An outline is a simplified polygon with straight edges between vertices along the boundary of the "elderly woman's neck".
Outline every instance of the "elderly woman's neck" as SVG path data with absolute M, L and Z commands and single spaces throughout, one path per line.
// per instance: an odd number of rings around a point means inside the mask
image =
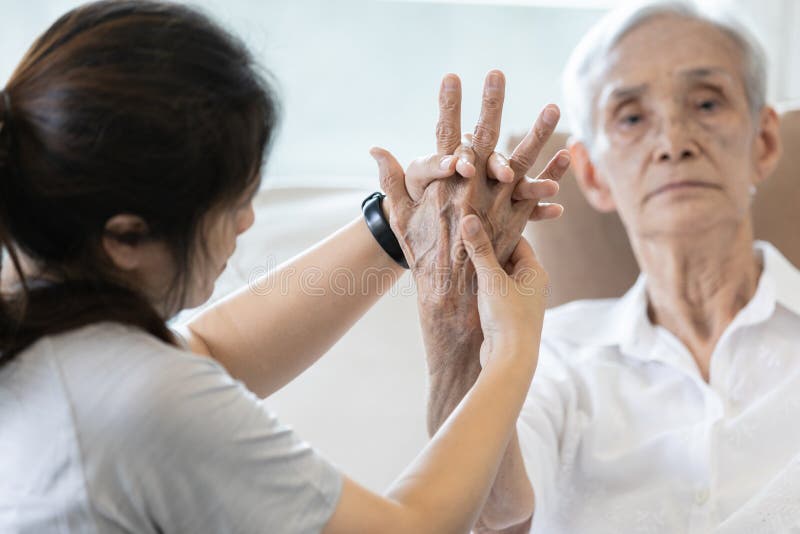
M 647 276 L 648 310 L 651 321 L 664 327 L 678 337 L 692 353 L 704 378 L 708 380 L 711 355 L 722 334 L 736 315 L 752 298 L 757 288 L 762 266 L 753 249 L 752 225 L 748 220 L 735 228 L 716 228 L 689 236 L 661 236 L 637 240 L 634 247 L 642 270 Z

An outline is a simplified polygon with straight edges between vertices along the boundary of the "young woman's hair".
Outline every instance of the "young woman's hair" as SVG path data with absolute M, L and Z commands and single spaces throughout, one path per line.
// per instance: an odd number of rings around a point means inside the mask
M 0 298 L 0 365 L 41 337 L 101 321 L 114 321 L 137 326 L 170 343 L 172 339 L 163 318 L 136 288 L 122 282 L 101 244 L 107 221 L 116 214 L 136 214 L 147 223 L 147 233 L 111 236 L 122 241 L 159 240 L 169 246 L 176 268 L 169 300 L 177 310 L 185 300 L 194 257 L 204 251 L 200 237 L 204 215 L 233 203 L 259 179 L 261 164 L 276 128 L 278 104 L 266 74 L 260 74 L 244 45 L 195 9 L 172 3 L 144 0 L 119 0 L 90 3 L 65 14 L 34 43 L 0 95 L 0 240 L 21 280 L 20 287 Z M 16 251 L 20 251 L 48 274 L 49 283 L 24 278 Z

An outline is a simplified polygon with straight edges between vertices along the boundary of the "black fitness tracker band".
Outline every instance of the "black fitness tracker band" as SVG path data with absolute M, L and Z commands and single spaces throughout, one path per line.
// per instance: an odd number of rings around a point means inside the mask
M 385 196 L 382 192 L 375 192 L 368 196 L 362 203 L 362 210 L 366 224 L 372 234 L 381 247 L 393 260 L 404 268 L 408 269 L 409 267 L 399 243 L 383 213 L 382 206 L 382 202 Z

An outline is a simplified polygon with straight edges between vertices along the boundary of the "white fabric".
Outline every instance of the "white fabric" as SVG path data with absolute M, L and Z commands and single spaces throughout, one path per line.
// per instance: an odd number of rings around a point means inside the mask
M 665 329 L 651 324 L 647 316 L 646 280 L 643 275 L 622 299 L 575 302 L 547 312 L 539 365 L 519 423 L 520 441 L 536 499 L 532 533 L 737 533 L 800 532 L 800 273 L 771 244 L 757 243 L 764 265 L 755 296 L 737 315 L 718 342 L 711 360 L 710 381 L 706 384 L 686 347 Z
M 257 399 L 213 360 L 172 347 L 137 329 L 111 323 L 100 323 L 56 336 L 45 337 L 0 369 L 0 532 L 41 534 L 70 532 L 151 533 L 188 532 L 240 533 L 318 533 L 336 508 L 342 481 L 337 471 L 278 421 Z

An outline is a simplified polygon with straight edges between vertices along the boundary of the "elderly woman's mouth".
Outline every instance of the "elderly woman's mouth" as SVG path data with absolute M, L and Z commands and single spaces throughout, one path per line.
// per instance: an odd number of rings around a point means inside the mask
M 646 202 L 652 198 L 663 193 L 670 193 L 695 188 L 715 189 L 719 190 L 723 189 L 717 184 L 695 180 L 682 180 L 665 184 L 650 192 L 644 198 L 643 202 Z

